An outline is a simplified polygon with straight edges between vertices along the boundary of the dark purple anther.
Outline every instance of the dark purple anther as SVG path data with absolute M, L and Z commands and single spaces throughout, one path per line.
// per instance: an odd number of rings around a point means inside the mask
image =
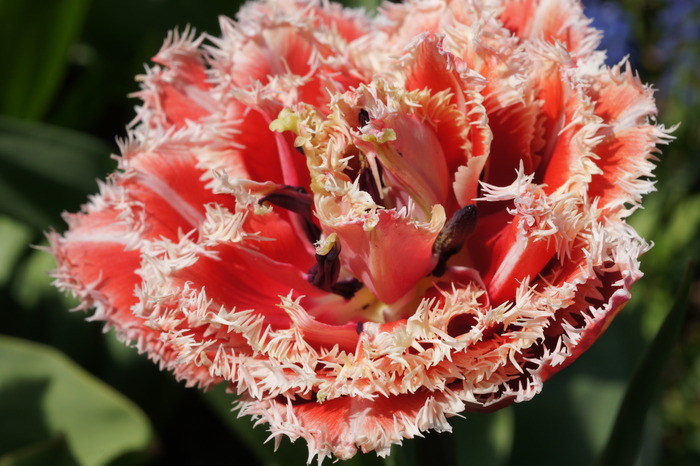
M 358 115 L 358 119 L 360 126 L 361 127 L 365 126 L 369 123 L 370 119 L 369 114 L 366 109 L 361 109 Z
M 438 257 L 438 262 L 431 275 L 439 277 L 445 273 L 446 269 L 446 262 L 450 257 L 459 252 L 467 238 L 471 235 L 476 226 L 478 214 L 478 210 L 475 204 L 470 204 L 459 209 L 446 223 L 433 245 L 433 254 Z
M 328 253 L 324 255 L 316 254 L 315 258 L 317 262 L 309 269 L 307 277 L 309 283 L 321 289 L 341 296 L 346 299 L 351 299 L 358 290 L 362 288 L 362 283 L 355 278 L 338 281 L 341 266 L 339 256 L 341 248 L 337 241 Z
M 314 223 L 312 211 L 313 203 L 313 197 L 305 188 L 297 186 L 289 186 L 288 185 L 280 188 L 264 197 L 259 200 L 259 204 L 268 203 L 288 210 L 297 214 L 302 218 L 304 230 L 307 237 L 314 244 L 320 237 L 321 232 L 319 227 Z

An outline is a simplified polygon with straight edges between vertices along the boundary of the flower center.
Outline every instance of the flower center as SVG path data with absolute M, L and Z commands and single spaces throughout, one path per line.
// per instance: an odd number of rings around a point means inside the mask
M 308 271 L 307 280 L 315 287 L 343 298 L 346 303 L 335 302 L 336 309 L 343 308 L 341 320 L 354 321 L 361 314 L 362 319 L 387 322 L 407 317 L 406 312 L 414 311 L 437 282 L 448 283 L 451 279 L 440 280 L 450 269 L 447 262 L 461 250 L 466 239 L 474 230 L 478 213 L 475 204 L 461 205 L 456 198 L 449 173 L 463 158 L 465 148 L 456 144 L 446 153 L 438 128 L 444 116 L 441 109 L 450 105 L 447 99 L 430 97 L 428 92 L 407 92 L 383 82 L 378 82 L 336 96 L 329 113 L 305 104 L 283 110 L 269 128 L 280 133 L 289 131 L 295 134 L 294 147 L 305 157 L 310 179 L 310 190 L 285 186 L 260 199 L 300 215 L 306 226 L 303 230 L 316 247 L 315 262 Z M 350 308 L 360 305 L 355 317 L 349 315 Z
M 432 253 L 435 259 L 436 265 L 428 275 L 418 280 L 410 290 L 397 301 L 390 303 L 383 302 L 347 270 L 343 269 L 341 260 L 342 246 L 336 234 L 332 233 L 323 241 L 319 241 L 322 230 L 313 222 L 313 197 L 304 187 L 284 186 L 271 192 L 259 200 L 260 204 L 269 203 L 297 214 L 303 222 L 307 239 L 319 246 L 315 255 L 316 263 L 308 270 L 307 281 L 322 290 L 344 298 L 347 309 L 357 308 L 355 318 L 379 322 L 389 322 L 403 318 L 406 310 L 416 309 L 419 302 L 426 297 L 427 291 L 434 288 L 437 280 L 444 275 L 447 269 L 447 261 L 461 250 L 465 241 L 475 228 L 478 214 L 477 205 L 471 204 L 456 211 L 452 217 L 447 221 L 432 245 Z M 365 177 L 357 180 L 360 184 L 366 183 L 367 189 L 376 191 L 378 187 L 367 168 L 359 170 L 358 178 Z

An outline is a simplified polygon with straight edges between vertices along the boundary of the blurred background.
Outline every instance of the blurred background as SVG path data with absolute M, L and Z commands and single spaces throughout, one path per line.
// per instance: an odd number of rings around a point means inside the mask
M 0 0 L 0 187 L 0 465 L 55 465 L 304 464 L 308 455 L 302 441 L 292 444 L 285 438 L 278 454 L 265 441 L 265 430 L 230 412 L 233 396 L 216 389 L 206 394 L 185 387 L 134 350 L 116 342 L 112 332 L 103 332 L 101 323 L 85 322 L 85 312 L 67 312 L 78 304 L 52 288 L 47 274 L 54 266 L 51 256 L 33 246 L 45 245 L 44 233 L 51 229 L 64 230 L 61 211 L 76 211 L 115 165 L 109 154 L 118 152 L 114 136 L 123 136 L 137 101 L 126 96 L 139 88 L 134 78 L 160 47 L 169 29 L 191 26 L 217 35 L 219 15 L 234 16 L 240 2 L 233 0 L 188 1 L 184 0 Z M 695 258 L 693 277 L 697 277 L 700 242 L 700 0 L 648 0 L 584 1 L 587 13 L 604 32 L 611 65 L 628 55 L 644 81 L 655 85 L 660 121 L 667 126 L 682 122 L 671 145 L 664 148 L 656 171 L 658 191 L 648 196 L 630 222 L 656 246 L 641 259 L 646 277 L 633 288 L 633 299 L 591 350 L 553 379 L 533 401 L 486 415 L 471 415 L 453 421 L 455 434 L 431 434 L 405 443 L 386 460 L 363 454 L 344 464 L 366 465 L 433 464 L 487 465 L 578 464 L 700 465 L 700 285 L 693 283 L 676 311 L 680 332 L 662 324 L 675 300 L 688 259 Z M 626 448 L 634 453 L 616 464 L 609 459 Z M 346 5 L 374 7 L 373 0 L 345 1 Z M 626 392 L 632 407 L 620 409 Z

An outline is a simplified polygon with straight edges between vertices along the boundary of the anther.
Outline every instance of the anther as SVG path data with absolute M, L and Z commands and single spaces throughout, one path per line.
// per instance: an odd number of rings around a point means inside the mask
M 338 242 L 335 242 L 328 253 L 324 255 L 319 254 L 315 254 L 316 262 L 308 271 L 308 281 L 313 285 L 325 291 L 331 291 L 331 286 L 336 283 L 339 275 L 341 265 L 339 260 L 340 246 Z
M 361 127 L 365 126 L 369 123 L 370 119 L 369 112 L 365 109 L 361 109 L 359 112 L 358 117 L 359 123 Z
M 356 278 L 348 278 L 350 279 L 341 280 L 332 285 L 330 291 L 335 294 L 341 296 L 347 300 L 350 300 L 363 286 L 362 282 Z
M 304 230 L 309 240 L 314 244 L 320 237 L 321 232 L 319 228 L 313 221 L 312 209 L 313 203 L 313 197 L 305 188 L 297 186 L 290 186 L 286 185 L 261 198 L 258 203 L 262 204 L 266 202 L 285 209 L 297 214 L 302 218 Z
M 369 167 L 366 166 L 361 169 L 358 176 L 359 188 L 369 194 L 377 205 L 384 206 L 381 193 L 382 186 L 378 186 L 376 179 L 372 171 Z M 382 180 L 381 175 L 381 165 L 377 162 L 378 177 L 381 185 Z
M 475 204 L 470 204 L 459 209 L 446 223 L 433 245 L 433 254 L 438 257 L 438 262 L 436 266 L 432 271 L 432 275 L 439 277 L 445 273 L 447 260 L 455 254 L 460 251 L 465 241 L 472 233 L 476 226 L 478 214 L 478 210 Z
M 361 282 L 355 278 L 338 281 L 341 266 L 339 258 L 341 248 L 339 242 L 335 242 L 326 255 L 315 254 L 316 262 L 309 270 L 307 277 L 309 283 L 325 291 L 340 295 L 347 300 L 351 299 L 355 294 L 363 286 Z

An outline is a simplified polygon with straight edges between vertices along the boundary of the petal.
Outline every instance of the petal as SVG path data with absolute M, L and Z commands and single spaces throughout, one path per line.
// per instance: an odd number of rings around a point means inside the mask
M 449 90 L 452 98 L 451 102 L 461 108 L 465 106 L 464 94 L 469 82 L 468 71 L 463 62 L 444 50 L 442 46 L 442 40 L 431 34 L 425 33 L 417 36 L 408 46 L 402 60 L 402 66 L 405 70 L 406 75 L 405 88 L 410 91 L 428 89 L 433 94 L 445 90 Z M 482 83 L 475 77 L 470 78 L 475 83 Z
M 250 90 L 261 87 L 268 87 L 283 106 L 290 106 L 299 101 L 315 104 L 321 108 L 326 106 L 328 92 L 344 91 L 350 86 L 359 84 L 358 73 L 352 59 L 338 60 L 334 57 L 344 55 L 347 46 L 343 34 L 361 34 L 363 30 L 362 22 L 351 16 L 340 15 L 337 8 L 324 3 L 320 7 L 300 2 L 280 2 L 274 5 L 252 2 L 240 10 L 238 24 L 224 17 L 221 22 L 223 38 L 214 40 L 218 47 L 215 64 L 220 82 L 237 90 Z M 335 28 L 342 25 L 342 32 Z
M 556 341 L 567 333 L 564 329 L 578 329 L 566 336 L 566 350 L 559 349 L 566 357 L 551 358 L 549 363 L 543 367 L 541 374 L 543 382 L 573 362 L 595 342 L 607 328 L 631 297 L 630 290 L 631 285 L 641 277 L 640 271 L 608 272 L 597 269 L 596 277 L 578 288 L 575 303 L 560 311 L 545 335 L 547 341 L 551 346 L 549 352 L 556 352 Z M 557 330 L 561 333 L 557 336 Z
M 496 187 L 484 184 L 482 201 L 501 204 L 505 201 L 513 201 L 512 207 L 503 205 L 505 212 L 493 213 L 480 220 L 476 230 L 469 240 L 470 249 L 477 266 L 481 271 L 493 306 L 515 298 L 516 292 L 521 285 L 526 285 L 537 276 L 555 255 L 560 259 L 567 260 L 578 247 L 576 242 L 579 235 L 587 228 L 596 212 L 586 205 L 583 194 L 578 192 L 547 194 L 545 186 L 532 183 L 535 174 L 525 176 L 521 168 L 513 184 L 505 187 Z
M 464 63 L 483 76 L 483 89 L 478 89 L 478 93 L 472 93 L 467 112 L 472 130 L 470 138 L 473 156 L 488 154 L 481 177 L 482 181 L 496 185 L 508 184 L 514 171 L 522 164 L 528 172 L 533 171 L 539 161 L 534 151 L 541 137 L 538 120 L 541 104 L 537 99 L 534 84 L 516 76 L 528 76 L 532 72 L 530 59 L 503 30 L 490 22 L 486 22 L 478 28 L 473 26 L 469 29 L 471 36 L 455 38 L 454 47 L 458 48 Z
M 197 167 L 198 161 L 194 154 L 203 144 L 190 138 L 187 133 L 181 133 L 180 138 L 172 137 L 166 142 L 150 146 L 137 142 L 136 137 L 123 147 L 124 156 L 120 160 L 120 166 L 125 172 L 116 177 L 116 185 L 127 193 L 126 201 L 133 227 L 149 238 L 158 238 L 162 236 L 175 240 L 180 233 L 187 233 L 196 229 L 205 217 L 205 205 L 211 203 L 232 204 L 232 199 L 227 196 L 214 194 L 202 179 L 205 172 Z
M 253 309 L 265 317 L 268 322 L 285 327 L 290 324 L 286 315 L 278 306 L 280 296 L 287 296 L 293 291 L 296 297 L 302 295 L 309 297 L 319 296 L 323 292 L 308 283 L 305 273 L 291 265 L 276 261 L 251 248 L 232 245 L 223 245 L 209 250 L 208 254 L 200 256 L 196 263 L 172 273 L 181 285 L 190 281 L 196 288 L 206 288 L 208 296 L 216 302 L 242 310 Z
M 227 110 L 227 119 L 237 122 L 234 127 L 235 133 L 231 135 L 229 143 L 224 145 L 215 157 L 208 158 L 205 162 L 208 169 L 219 171 L 224 171 L 231 177 L 259 182 L 265 182 L 269 181 L 279 184 L 285 184 L 275 134 L 269 128 L 269 121 L 264 111 L 237 100 L 230 103 Z
M 185 126 L 187 121 L 196 121 L 215 111 L 217 103 L 208 92 L 210 87 L 204 62 L 204 55 L 200 47 L 202 38 L 196 39 L 194 32 L 187 29 L 181 34 L 175 31 L 170 33 L 159 53 L 152 59 L 166 68 L 155 67 L 149 70 L 147 75 L 143 77 L 142 90 L 134 95 L 143 99 L 144 105 L 136 120 L 149 119 L 149 125 L 157 124 L 164 128 Z M 152 112 L 147 117 L 147 112 Z
M 432 35 L 424 34 L 416 38 L 402 58 L 402 65 L 406 70 L 406 89 L 411 90 L 429 89 L 433 95 L 442 90 L 449 90 L 452 96 L 451 103 L 461 110 L 468 121 L 464 121 L 452 115 L 434 115 L 434 119 L 439 121 L 436 130 L 437 136 L 443 148 L 449 173 L 456 173 L 453 186 L 457 203 L 461 208 L 477 196 L 478 182 L 492 144 L 492 135 L 485 109 L 482 104 L 483 98 L 479 92 L 484 86 L 482 78 L 469 70 L 460 59 L 443 50 L 442 40 Z M 448 212 L 452 212 L 455 207 L 446 202 Z
M 580 2 L 573 0 L 507 0 L 500 17 L 505 26 L 521 38 L 533 40 L 542 39 L 549 42 L 559 41 L 574 55 L 578 56 L 588 54 L 597 48 L 600 41 L 600 33 L 589 25 L 591 21 L 584 16 L 582 7 Z
M 135 272 L 140 264 L 140 255 L 138 250 L 133 248 L 134 237 L 126 222 L 121 219 L 121 210 L 108 205 L 99 206 L 100 198 L 96 198 L 95 207 L 86 206 L 85 213 L 66 216 L 70 229 L 62 237 L 54 233 L 49 235 L 51 250 L 58 262 L 58 268 L 55 274 L 57 287 L 73 292 L 82 300 L 81 308 L 97 307 L 94 320 L 104 320 L 120 329 L 133 325 L 138 325 L 138 319 L 133 316 L 130 311 L 131 306 L 137 302 L 134 292 L 140 280 Z
M 317 455 L 320 461 L 331 453 L 341 459 L 347 459 L 355 455 L 359 449 L 363 452 L 375 451 L 382 456 L 388 454 L 390 446 L 400 442 L 405 438 L 411 438 L 428 429 L 447 431 L 452 430 L 445 417 L 459 413 L 463 408 L 463 403 L 446 393 L 433 393 L 422 391 L 418 393 L 388 397 L 378 397 L 373 400 L 346 397 L 322 402 L 285 402 L 275 400 L 255 401 L 244 398 L 239 403 L 242 415 L 254 415 L 269 423 L 272 435 L 278 442 L 282 434 L 303 437 L 309 444 L 309 462 Z
M 483 182 L 500 186 L 508 184 L 513 174 L 522 163 L 527 173 L 534 171 L 535 165 L 532 148 L 536 132 L 538 111 L 537 107 L 531 99 L 529 103 L 517 103 L 487 113 L 492 136 L 489 156 L 484 169 Z
M 668 133 L 663 127 L 650 124 L 650 120 L 655 119 L 656 109 L 651 89 L 643 85 L 627 65 L 623 72 L 620 66 L 603 73 L 598 82 L 591 90 L 592 100 L 596 102 L 595 113 L 601 118 L 606 126 L 599 131 L 602 141 L 593 149 L 598 157 L 595 163 L 602 173 L 594 175 L 588 188 L 590 199 L 598 198 L 601 207 L 615 211 L 627 205 L 638 205 L 643 194 L 653 191 L 653 182 L 648 179 L 652 176 L 657 145 L 667 143 L 670 139 Z
M 310 8 L 312 11 L 309 16 L 316 16 L 325 27 L 336 32 L 348 42 L 355 40 L 370 32 L 373 25 L 370 19 L 362 11 L 343 8 L 342 5 L 337 3 L 324 2 L 319 4 L 311 4 Z
M 385 33 L 389 36 L 388 40 L 391 47 L 395 50 L 400 50 L 404 47 L 417 36 L 423 33 L 428 33 L 437 32 L 447 6 L 442 2 L 413 2 L 409 4 L 384 2 L 380 10 L 383 18 L 387 20 L 383 27 Z
M 463 207 L 469 204 L 476 202 L 480 178 L 487 159 L 487 155 L 479 155 L 471 158 L 466 165 L 460 166 L 455 175 L 455 180 L 453 183 L 453 187 L 459 206 Z
M 567 299 L 542 329 L 542 334 L 532 344 L 513 356 L 511 364 L 501 369 L 501 373 L 510 371 L 516 377 L 510 377 L 497 393 L 481 400 L 485 404 L 497 408 L 518 401 L 524 401 L 530 398 L 540 390 L 544 381 L 573 362 L 597 340 L 630 298 L 630 287 L 641 275 L 636 264 L 629 270 L 626 264 L 619 267 L 594 267 L 590 272 L 583 272 L 584 267 L 578 268 L 570 284 L 575 284 Z M 584 260 L 576 263 L 583 266 Z M 630 250 L 629 244 L 625 247 Z
M 592 175 L 601 172 L 592 160 L 594 148 L 599 141 L 598 134 L 600 127 L 600 119 L 593 113 L 593 105 L 580 89 L 574 90 L 573 84 L 565 84 L 565 93 L 566 99 L 560 115 L 560 124 L 556 125 L 561 127 L 556 135 L 553 134 L 545 149 L 542 162 L 537 173 L 544 173 L 542 180 L 548 193 L 552 193 L 558 190 L 583 190 L 590 181 Z
M 283 108 L 281 104 L 260 90 L 250 92 L 239 92 L 227 102 L 222 127 L 207 137 L 211 138 L 197 153 L 200 168 L 205 169 L 204 178 L 211 178 L 214 174 L 225 175 L 233 179 L 246 180 L 262 183 L 270 182 L 274 184 L 309 187 L 310 181 L 305 158 L 295 150 L 292 134 L 284 135 L 270 129 L 270 123 Z
M 422 220 L 427 219 L 434 204 L 443 204 L 450 214 L 458 208 L 450 186 L 452 174 L 470 158 L 469 149 L 483 150 L 490 136 L 479 97 L 472 91 L 464 94 L 473 100 L 462 100 L 462 106 L 452 103 L 452 95 L 445 90 L 437 92 L 427 89 L 409 92 L 377 80 L 368 86 L 362 86 L 357 93 L 346 93 L 345 101 L 368 111 L 369 120 L 354 137 L 352 142 L 371 163 L 375 159 L 381 165 L 383 183 L 388 189 L 389 206 L 399 209 L 406 207 L 411 211 L 415 205 L 415 217 Z M 427 41 L 426 46 L 429 54 L 439 53 L 434 42 Z M 348 113 L 345 118 L 350 121 L 352 117 Z
M 229 76 L 235 86 L 245 88 L 257 82 L 266 85 L 272 77 L 289 73 L 304 77 L 310 70 L 310 64 L 313 47 L 307 30 L 300 35 L 290 21 L 273 15 L 261 23 L 254 17 L 266 13 L 253 10 L 258 6 L 253 4 L 243 9 L 239 14 L 240 25 L 226 18 L 221 18 L 222 39 L 218 39 L 218 67 Z
M 434 131 L 417 117 L 412 115 L 392 114 L 386 118 L 372 123 L 375 128 L 381 131 L 383 127 L 393 130 L 396 136 L 395 140 L 379 145 L 358 143 L 360 149 L 367 154 L 375 154 L 383 169 L 383 181 L 390 191 L 396 190 L 397 208 L 409 206 L 409 201 L 401 195 L 405 193 L 427 214 L 433 205 L 443 203 L 448 199 L 449 177 L 445 156 L 441 143 Z
M 520 223 L 525 220 L 515 218 L 505 229 L 488 244 L 489 249 L 490 267 L 485 271 L 483 279 L 487 286 L 489 297 L 493 305 L 498 305 L 515 298 L 516 291 L 523 282 L 527 283 L 531 278 L 535 278 L 554 255 L 556 249 L 552 243 L 546 240 L 525 237 L 520 230 Z
M 341 260 L 344 266 L 377 296 L 380 301 L 390 304 L 402 297 L 435 267 L 436 261 L 432 253 L 432 247 L 445 221 L 444 211 L 439 205 L 434 208 L 429 224 L 419 224 L 398 214 L 396 211 L 384 210 L 377 212 L 377 223 L 372 228 L 360 221 L 328 224 L 321 218 L 325 230 L 336 233 L 341 243 Z

